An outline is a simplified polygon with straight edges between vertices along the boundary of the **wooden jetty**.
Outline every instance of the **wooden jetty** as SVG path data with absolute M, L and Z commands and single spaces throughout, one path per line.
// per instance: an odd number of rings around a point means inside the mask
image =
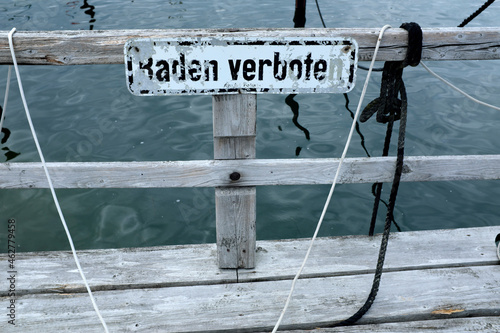
M 263 185 L 326 184 L 332 181 L 339 159 L 255 159 L 256 111 L 257 96 L 249 95 L 219 95 L 213 97 L 214 127 L 214 160 L 185 161 L 75 163 L 49 162 L 48 166 L 56 188 L 141 188 L 164 187 L 214 187 L 216 192 L 217 244 L 206 244 L 145 248 L 78 251 L 80 259 L 103 316 L 112 332 L 266 332 L 272 329 L 284 304 L 293 277 L 300 265 L 310 241 L 304 240 L 255 241 L 255 187 Z M 449 230 L 404 232 L 391 235 L 380 291 L 371 309 L 355 326 L 338 328 L 318 328 L 348 317 L 364 303 L 372 282 L 381 237 L 356 236 L 321 238 L 316 243 L 280 329 L 296 332 L 422 332 L 496 332 L 500 331 L 500 268 L 494 241 L 500 230 L 500 226 Z M 240 30 L 149 30 L 16 32 L 14 42 L 19 64 L 73 65 L 86 64 L 124 64 L 123 45 L 131 37 L 264 37 L 285 37 L 338 36 L 355 38 L 359 44 L 359 60 L 371 60 L 379 29 L 244 29 Z M 27 332 L 101 332 L 102 328 L 93 310 L 70 253 L 64 252 L 17 253 L 16 260 L 16 326 L 8 325 L 5 319 L 0 322 L 0 331 Z M 500 28 L 424 28 L 422 60 L 472 60 L 499 59 Z M 500 179 L 500 155 L 477 155 L 473 156 L 406 156 L 402 181 L 473 180 Z M 340 183 L 391 182 L 395 164 L 395 157 L 348 158 L 342 169 Z M 40 163 L 0 163 L 0 189 L 48 187 Z M 377 60 L 403 60 L 406 51 L 407 33 L 402 29 L 391 29 L 386 32 Z M 0 32 L 0 64 L 11 64 L 6 32 Z M 9 301 L 8 293 L 2 288 L 2 305 Z M 8 254 L 0 254 L 0 260 L 7 262 Z
M 323 332 L 496 332 L 500 331 L 500 267 L 494 241 L 500 226 L 462 229 L 393 233 L 390 239 L 384 272 L 379 293 L 371 309 L 355 326 L 329 329 L 312 329 L 350 316 L 363 304 L 370 290 L 381 237 L 353 236 L 318 239 L 300 280 L 282 326 L 283 330 Z M 304 256 L 309 240 L 257 241 L 255 269 L 221 269 L 217 267 L 216 244 L 208 244 L 144 248 L 79 251 L 79 257 L 102 313 L 111 332 L 270 332 L 278 317 L 288 294 L 292 279 Z M 18 253 L 17 312 L 19 316 L 15 332 L 102 332 L 102 327 L 97 319 L 70 252 Z M 5 263 L 6 254 L 1 257 Z

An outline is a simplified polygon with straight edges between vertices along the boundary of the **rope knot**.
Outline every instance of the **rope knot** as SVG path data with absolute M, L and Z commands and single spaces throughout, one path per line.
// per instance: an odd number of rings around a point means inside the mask
M 416 66 L 420 63 L 422 48 L 422 31 L 420 27 L 417 23 L 412 22 L 410 23 L 403 23 L 400 27 L 408 31 L 408 48 L 406 56 L 403 61 L 387 61 L 384 65 L 381 85 L 380 96 L 368 104 L 362 112 L 359 118 L 361 122 L 367 121 L 372 115 L 376 113 L 376 118 L 377 122 L 382 123 L 392 122 L 401 118 L 401 110 L 406 108 L 406 96 L 404 84 L 402 78 L 403 70 L 407 65 Z M 401 99 L 397 97 L 399 93 Z
M 399 27 L 408 31 L 408 47 L 406 57 L 403 63 L 403 67 L 409 65 L 413 67 L 417 66 L 420 63 L 422 50 L 422 44 L 423 36 L 421 28 L 418 24 L 414 22 L 404 23 Z

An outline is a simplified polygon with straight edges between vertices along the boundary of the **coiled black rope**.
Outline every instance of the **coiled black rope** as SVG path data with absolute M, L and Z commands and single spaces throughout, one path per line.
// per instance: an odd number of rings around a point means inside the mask
M 421 59 L 422 43 L 423 38 L 421 29 L 417 23 L 404 23 L 400 27 L 408 31 L 408 47 L 407 56 L 403 62 L 386 62 L 384 66 L 381 85 L 380 96 L 368 104 L 360 115 L 360 122 L 366 122 L 372 115 L 376 113 L 377 122 L 383 123 L 387 123 L 387 128 L 382 156 L 388 156 L 392 130 L 394 120 L 399 120 L 401 116 L 402 102 L 398 97 L 398 92 L 402 97 L 401 86 L 404 90 L 404 83 L 402 79 L 403 68 L 409 65 L 414 67 L 418 65 Z M 381 183 L 374 183 L 374 190 L 375 197 L 369 231 L 369 235 L 373 236 L 383 184 Z M 388 210 L 393 221 L 393 216 L 392 211 Z
M 371 290 L 367 299 L 362 307 L 353 315 L 347 319 L 327 327 L 352 325 L 357 321 L 369 310 L 375 299 L 379 289 L 391 227 L 397 194 L 404 164 L 404 149 L 407 113 L 407 99 L 405 86 L 402 78 L 403 68 L 408 65 L 416 66 L 420 63 L 422 48 L 422 32 L 419 24 L 413 23 L 404 23 L 401 27 L 408 31 L 409 38 L 407 56 L 403 62 L 386 62 L 383 71 L 380 97 L 369 103 L 360 116 L 360 121 L 364 122 L 377 112 L 377 122 L 388 123 L 383 154 L 387 156 L 389 148 L 390 138 L 394 121 L 400 118 L 397 153 L 396 167 L 389 200 L 377 265 Z M 382 184 L 378 183 L 377 190 L 369 233 L 373 235 L 376 216 L 380 199 Z M 495 0 L 489 0 L 457 27 L 463 27 L 485 10 Z M 396 98 L 399 92 L 401 99 Z M 499 235 L 496 240 L 500 242 Z
M 396 62 L 394 61 L 385 63 L 382 79 L 380 97 L 368 104 L 363 111 L 364 121 L 377 112 L 377 121 L 387 124 L 387 133 L 384 148 L 384 153 L 388 153 L 390 140 L 390 134 L 392 131 L 394 121 L 400 119 L 398 139 L 396 166 L 388 206 L 387 212 L 375 274 L 371 290 L 364 304 L 357 312 L 347 319 L 327 326 L 328 327 L 352 325 L 357 321 L 369 310 L 375 299 L 379 289 L 392 222 L 395 205 L 400 181 L 403 170 L 404 152 L 406 127 L 407 113 L 407 99 L 405 86 L 402 78 L 403 70 L 407 65 L 416 66 L 420 61 L 422 46 L 422 32 L 419 25 L 415 23 L 404 23 L 401 27 L 408 31 L 409 37 L 409 46 L 405 60 Z M 376 200 L 377 205 L 380 200 Z M 398 93 L 400 97 L 398 100 Z
M 363 306 L 353 315 L 345 320 L 323 326 L 326 327 L 347 326 L 355 323 L 369 310 L 377 295 L 382 274 L 395 205 L 399 184 L 403 170 L 405 137 L 407 114 L 407 101 L 406 90 L 402 78 L 403 68 L 408 65 L 416 66 L 420 63 L 422 48 L 422 31 L 417 23 L 404 23 L 401 27 L 408 31 L 409 37 L 407 56 L 403 62 L 386 62 L 383 69 L 381 89 L 381 96 L 367 105 L 360 118 L 361 122 L 368 120 L 373 114 L 377 113 L 377 121 L 388 124 L 384 146 L 383 157 L 388 155 L 390 140 L 394 121 L 400 119 L 398 141 L 396 167 L 391 191 L 387 208 L 387 212 L 378 260 L 372 287 L 368 297 Z M 383 183 L 375 183 L 375 190 L 376 194 L 369 234 L 373 235 L 376 218 Z M 480 8 L 461 23 L 458 27 L 463 27 L 485 10 L 495 0 L 488 0 Z M 498 248 L 497 253 L 500 259 L 500 233 L 495 240 Z M 322 17 L 320 8 L 317 0 L 315 0 L 323 26 L 326 27 Z M 396 98 L 399 92 L 401 99 Z M 360 69 L 366 69 L 362 67 L 358 65 Z
M 381 87 L 381 96 L 373 101 L 365 108 L 360 116 L 360 121 L 364 122 L 377 111 L 377 121 L 385 123 L 390 112 L 389 108 L 396 108 L 395 120 L 399 119 L 398 109 L 401 103 L 393 93 L 397 94 L 397 87 L 394 87 L 393 78 L 388 76 L 392 75 L 392 71 L 384 66 Z M 422 38 L 421 28 L 411 23 L 405 23 L 400 27 L 407 30 L 409 34 L 409 48 L 407 54 L 410 57 L 405 58 L 406 65 L 417 66 L 420 61 L 422 46 L 421 42 Z M 382 183 L 375 183 L 373 190 L 375 197 L 369 231 L 369 235 L 373 236 L 382 189 Z M 495 1 L 489 0 L 457 27 L 463 27 L 484 11 L 490 5 Z M 382 156 L 388 156 L 388 151 L 392 129 L 392 125 L 388 124 Z M 412 50 L 413 47 L 417 47 L 417 49 Z M 384 85 L 384 81 L 389 82 Z

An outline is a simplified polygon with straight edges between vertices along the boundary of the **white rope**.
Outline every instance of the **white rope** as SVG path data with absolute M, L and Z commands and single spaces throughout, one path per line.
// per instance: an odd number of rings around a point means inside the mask
M 284 307 L 278 320 L 272 332 L 272 333 L 276 333 L 288 308 L 297 281 L 305 266 L 322 223 L 333 194 L 343 162 L 347 153 L 355 128 L 357 121 L 365 95 L 371 74 L 374 66 L 377 53 L 385 30 L 392 27 L 389 25 L 385 25 L 381 30 L 378 38 L 372 59 L 358 104 L 346 143 L 337 168 L 336 173 L 321 215 L 307 251 L 301 266 L 293 279 L 291 288 Z
M 471 96 L 440 76 L 433 71 L 422 62 L 420 62 L 420 63 L 429 73 L 443 82 L 452 88 L 466 97 L 479 104 L 493 109 L 498 110 L 500 111 L 500 107 L 495 106 L 481 101 Z
M 0 136 L 3 127 L 3 123 L 5 118 L 5 114 L 7 105 L 8 98 L 10 87 L 11 76 L 11 72 L 12 66 L 9 66 L 8 69 L 7 80 L 5 92 L 3 105 L 2 109 L 2 113 L 0 119 Z
M 13 45 L 12 36 L 16 29 L 14 28 L 8 33 L 9 44 L 13 62 L 18 84 L 21 97 L 31 132 L 39 155 L 41 160 L 50 189 L 53 198 L 60 218 L 66 233 L 76 265 L 89 295 L 95 311 L 99 318 L 106 333 L 109 332 L 106 324 L 99 310 L 83 271 L 76 253 L 72 238 L 68 228 L 56 195 L 51 178 L 49 174 L 43 154 L 38 141 L 37 137 L 31 118 L 24 93 L 16 59 Z

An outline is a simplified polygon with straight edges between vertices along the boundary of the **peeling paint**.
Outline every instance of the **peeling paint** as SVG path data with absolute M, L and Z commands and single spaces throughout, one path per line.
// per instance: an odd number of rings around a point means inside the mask
M 260 93 L 345 93 L 353 89 L 355 84 L 358 55 L 358 47 L 355 40 L 348 38 L 327 38 L 323 37 L 266 39 L 267 38 L 228 38 L 222 39 L 203 37 L 196 38 L 165 38 L 161 39 L 141 38 L 129 39 L 124 47 L 127 86 L 133 95 L 202 94 L 239 93 L 243 92 Z

